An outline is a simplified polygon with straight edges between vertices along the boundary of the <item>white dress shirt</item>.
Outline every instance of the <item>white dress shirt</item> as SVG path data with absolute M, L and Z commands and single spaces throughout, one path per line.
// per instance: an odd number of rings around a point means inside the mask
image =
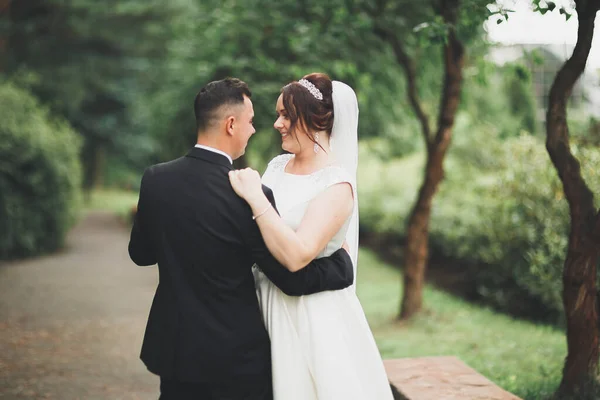
M 210 151 L 216 153 L 220 154 L 226 157 L 230 162 L 233 166 L 233 161 L 230 155 L 220 150 L 216 149 L 212 147 L 207 146 L 198 144 L 196 144 L 195 147 Z

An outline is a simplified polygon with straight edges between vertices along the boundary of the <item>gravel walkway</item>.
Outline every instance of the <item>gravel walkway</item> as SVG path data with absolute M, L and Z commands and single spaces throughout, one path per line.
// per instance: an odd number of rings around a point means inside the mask
M 157 282 L 157 268 L 139 268 L 128 259 L 127 248 L 129 231 L 112 214 L 95 212 L 89 214 L 70 232 L 66 248 L 60 253 L 30 260 L 0 264 L 0 399 L 157 399 L 159 379 L 146 370 L 138 357 L 147 316 Z

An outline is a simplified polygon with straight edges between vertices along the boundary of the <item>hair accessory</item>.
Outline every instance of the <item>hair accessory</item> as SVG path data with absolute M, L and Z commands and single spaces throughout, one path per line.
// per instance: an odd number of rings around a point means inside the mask
M 319 100 L 323 100 L 323 96 L 321 92 L 314 84 L 309 81 L 305 79 L 301 79 L 297 82 L 309 91 L 315 98 Z

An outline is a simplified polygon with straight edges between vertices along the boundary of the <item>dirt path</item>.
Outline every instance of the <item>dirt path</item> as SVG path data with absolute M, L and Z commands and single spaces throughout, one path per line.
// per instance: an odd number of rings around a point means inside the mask
M 136 267 L 127 255 L 128 231 L 112 214 L 95 212 L 87 215 L 69 235 L 67 248 L 61 253 L 25 261 L 0 264 L 0 399 L 156 399 L 158 395 L 158 378 L 147 371 L 138 357 L 147 316 L 157 282 L 157 269 Z

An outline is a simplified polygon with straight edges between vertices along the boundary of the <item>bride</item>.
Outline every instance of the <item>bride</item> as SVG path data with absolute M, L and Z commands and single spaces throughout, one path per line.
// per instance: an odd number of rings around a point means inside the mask
M 344 83 L 330 80 L 326 74 L 312 73 L 283 87 L 276 106 L 277 118 L 273 126 L 281 133 L 283 150 L 292 153 L 277 156 L 270 162 L 261 182 L 271 188 L 281 217 L 274 210 L 263 192 L 259 173 L 250 169 L 230 171 L 230 181 L 236 193 L 248 202 L 267 246 L 274 257 L 291 271 L 301 269 L 314 258 L 328 256 L 347 242 L 356 273 L 358 246 L 358 205 L 356 188 L 358 105 L 354 91 Z M 393 398 L 380 355 L 353 286 L 346 289 L 298 297 L 286 296 L 258 268 L 254 270 L 258 296 L 265 324 L 271 339 L 274 400 L 384 400 Z

